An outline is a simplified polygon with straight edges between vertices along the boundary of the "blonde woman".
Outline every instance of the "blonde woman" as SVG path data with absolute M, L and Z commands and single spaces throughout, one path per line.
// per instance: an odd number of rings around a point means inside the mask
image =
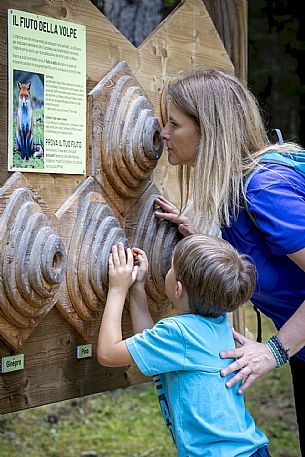
M 257 102 L 249 90 L 235 77 L 216 70 L 206 70 L 185 77 L 170 84 L 167 90 L 167 122 L 160 134 L 167 143 L 169 164 L 180 166 L 180 179 L 186 176 L 186 201 L 192 199 L 196 219 L 201 221 L 196 226 L 163 196 L 155 201 L 165 212 L 156 211 L 155 216 L 176 223 L 184 237 L 197 232 L 207 233 L 212 224 L 217 224 L 221 229 L 222 237 L 231 243 L 239 252 L 250 256 L 257 269 L 257 283 L 251 302 L 275 323 L 278 333 L 265 343 L 254 342 L 234 331 L 234 338 L 242 347 L 221 352 L 221 357 L 237 359 L 221 372 L 223 376 L 238 371 L 226 384 L 228 388 L 243 380 L 239 393 L 243 392 L 257 379 L 289 360 L 291 368 L 302 455 L 305 456 L 305 396 L 302 385 L 305 369 L 305 178 L 286 166 L 275 164 L 262 165 L 249 184 L 245 196 L 244 181 L 250 172 L 259 166 L 259 157 L 269 149 L 284 154 L 288 151 L 301 151 L 300 147 L 294 143 L 270 145 Z M 251 216 L 244 209 L 245 199 Z M 189 179 L 191 169 L 194 179 Z

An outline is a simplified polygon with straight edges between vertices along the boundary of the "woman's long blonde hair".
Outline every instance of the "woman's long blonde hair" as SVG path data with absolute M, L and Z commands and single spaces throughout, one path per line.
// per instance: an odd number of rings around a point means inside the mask
M 270 149 L 282 152 L 302 149 L 295 143 L 270 145 L 257 101 L 251 93 L 236 77 L 217 70 L 205 70 L 188 75 L 169 84 L 166 90 L 168 99 L 172 101 L 176 107 L 193 120 L 200 130 L 201 136 L 193 178 L 191 183 L 189 170 L 179 173 L 180 189 L 186 184 L 186 196 L 192 193 L 195 216 L 201 219 L 200 225 L 203 232 L 208 231 L 211 224 L 224 225 L 230 225 L 230 215 L 237 216 L 243 191 L 243 181 L 245 176 L 258 165 L 260 155 Z M 184 198 L 183 205 L 187 203 Z

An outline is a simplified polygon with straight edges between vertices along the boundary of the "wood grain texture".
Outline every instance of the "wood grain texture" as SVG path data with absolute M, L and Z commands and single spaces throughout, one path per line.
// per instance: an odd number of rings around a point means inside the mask
M 204 0 L 207 9 L 213 21 L 228 54 L 235 68 L 235 74 L 239 79 L 245 83 L 247 82 L 248 66 L 248 31 L 247 22 L 248 2 L 245 0 Z M 243 334 L 245 329 L 245 313 L 244 308 L 240 308 L 235 311 L 231 317 L 232 321 L 234 327 L 239 329 Z
M 59 287 L 66 273 L 67 255 L 63 244 L 58 234 L 58 222 L 38 196 L 30 187 L 26 179 L 19 173 L 15 173 L 6 182 L 0 190 L 0 319 L 0 335 L 12 349 L 19 349 L 42 319 L 55 305 L 58 299 Z
M 60 300 L 57 304 L 57 308 L 70 325 L 83 337 L 84 341 L 90 341 L 97 332 L 106 300 L 108 284 L 108 260 L 112 245 L 121 241 L 127 247 L 128 241 L 119 221 L 117 210 L 114 214 L 110 207 L 105 201 L 100 187 L 94 179 L 90 177 L 79 186 L 56 213 L 60 226 L 60 232 L 67 251 L 67 274 L 61 288 Z
M 248 62 L 248 54 L 247 50 L 248 36 L 247 20 L 248 8 L 248 2 L 245 0 L 204 0 L 205 5 L 224 44 L 226 50 L 235 68 L 235 73 L 241 80 L 245 82 L 247 81 Z
M 0 55 L 1 59 L 0 74 L 0 95 L 3 102 L 0 106 L 0 131 L 5 133 L 0 136 L 0 150 L 4 152 L 0 156 L 1 183 L 5 181 L 9 175 L 7 168 L 7 99 L 7 9 L 12 8 L 52 17 L 85 25 L 87 32 L 87 93 L 120 61 L 126 61 L 151 103 L 154 112 L 160 120 L 160 95 L 165 79 L 176 74 L 180 71 L 187 71 L 198 68 L 218 68 L 234 73 L 234 69 L 202 0 L 185 0 L 137 49 L 95 8 L 89 0 L 32 0 L 25 2 L 21 0 L 2 0 L 0 7 L 1 30 L 0 41 Z M 79 176 L 28 173 L 30 181 L 52 210 L 56 211 L 83 178 Z M 168 164 L 165 155 L 158 164 L 153 174 L 153 180 L 164 194 L 178 202 L 176 170 Z M 86 174 L 91 175 L 90 167 Z
M 165 294 L 165 285 L 164 280 L 167 272 L 171 265 L 172 254 L 175 246 L 181 238 L 176 225 L 164 220 L 157 219 L 153 214 L 156 209 L 155 198 L 160 195 L 158 190 L 152 182 L 126 215 L 125 222 L 125 231 L 132 245 L 136 246 L 142 249 L 146 252 L 148 258 L 149 264 L 148 276 L 146 284 L 146 289 L 147 295 L 150 299 L 150 310 L 155 313 L 156 318 L 164 317 L 173 311 L 172 307 L 168 304 L 168 300 Z
M 93 357 L 79 360 L 76 357 L 76 347 L 85 343 L 82 339 L 66 322 L 54 308 L 43 320 L 43 325 L 37 326 L 30 338 L 24 344 L 21 351 L 25 357 L 25 366 L 24 370 L 5 374 L 1 374 L 0 403 L 1 414 L 13 411 L 41 405 L 112 389 L 150 380 L 142 375 L 136 370 L 132 369 L 129 376 L 127 371 L 129 367 L 125 367 L 114 369 L 99 366 L 96 360 L 96 347 L 97 333 L 93 337 L 92 341 L 93 347 Z M 130 328 L 128 324 L 128 313 L 125 311 L 124 318 L 125 325 L 123 327 L 124 337 L 130 336 Z M 12 354 L 0 340 L 0 353 Z
M 4 302 L 0 294 L 0 326 L 2 330 L 0 342 L 0 356 L 23 353 L 25 357 L 25 370 L 0 375 L 0 412 L 4 413 L 147 381 L 134 367 L 110 369 L 98 366 L 96 359 L 96 342 L 107 286 L 105 259 L 111 243 L 121 239 L 130 244 L 136 243 L 148 250 L 151 266 L 147 288 L 150 307 L 155 320 L 174 313 L 164 294 L 164 277 L 172 250 L 178 239 L 177 230 L 168 223 L 157 222 L 153 217 L 154 195 L 163 194 L 175 203 L 179 202 L 176 169 L 168 165 L 165 153 L 158 161 L 159 147 L 160 97 L 165 82 L 180 71 L 213 67 L 234 73 L 234 68 L 202 0 L 185 0 L 137 49 L 87 0 L 2 0 L 0 7 L 0 58 L 0 94 L 2 102 L 0 106 L 0 182 L 2 186 L 0 202 L 0 215 L 10 204 L 11 196 L 19 189 L 26 188 L 24 201 L 29 200 L 33 213 L 38 213 L 38 226 L 34 233 L 51 228 L 60 239 L 67 254 L 67 274 L 58 284 L 57 297 L 46 313 L 40 315 L 38 325 L 28 326 L 28 315 L 39 302 L 32 292 L 30 307 L 25 307 L 25 328 L 16 328 L 1 309 Z M 26 177 L 7 172 L 7 13 L 9 7 L 85 25 L 87 32 L 87 95 L 92 92 L 88 97 L 87 118 L 87 176 L 27 173 Z M 101 88 L 117 64 L 124 66 L 124 70 L 108 80 L 109 86 L 99 94 L 99 102 L 105 104 L 102 113 L 109 123 L 118 119 L 129 127 L 110 126 L 104 131 L 104 120 L 94 117 L 96 87 Z M 76 360 L 76 347 L 86 342 L 93 344 L 93 355 L 90 359 Z M 123 314 L 122 328 L 124 337 L 131 335 L 130 317 L 127 306 Z M 116 84 L 128 75 L 132 82 L 129 92 L 115 91 Z M 111 145 L 103 164 L 102 147 L 91 141 L 98 132 L 107 147 Z M 128 131 L 134 126 L 140 129 L 137 134 L 145 146 L 146 154 L 137 142 L 132 142 Z M 52 278 L 51 257 L 45 256 L 45 268 L 46 277 Z M 112 112 L 111 98 L 116 95 L 120 100 L 117 113 Z M 4 230 L 2 248 L 12 235 Z M 12 214 L 17 216 L 22 205 L 13 206 Z M 21 346 L 18 350 L 13 343 L 22 335 Z M 145 122 L 137 123 L 137 118 L 148 114 Z M 51 253 L 56 244 L 54 238 L 47 251 Z M 23 287 L 23 293 L 29 297 L 27 281 Z M 109 150 L 121 153 L 118 157 L 109 156 Z M 52 264 L 59 266 L 55 249 Z M 19 262 L 11 249 L 8 256 Z M 36 274 L 36 288 L 42 290 Z M 29 244 L 37 246 L 29 234 Z M 50 284 L 46 289 L 51 293 L 54 287 Z M 21 218 L 20 227 L 28 220 Z M 1 270 L 8 274 L 4 264 Z M 14 244 L 19 240 L 16 234 Z
M 160 136 L 161 128 L 158 119 L 153 113 L 151 104 L 125 61 L 120 61 L 92 90 L 88 96 L 91 111 L 90 116 L 91 124 L 89 128 L 92 133 L 89 142 L 89 146 L 92 153 L 92 169 L 93 175 L 123 216 L 130 207 L 151 181 L 151 173 L 156 166 L 163 150 L 163 142 Z

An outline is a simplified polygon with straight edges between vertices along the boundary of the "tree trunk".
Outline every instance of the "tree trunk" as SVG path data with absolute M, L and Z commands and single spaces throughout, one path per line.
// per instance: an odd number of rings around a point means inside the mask
M 137 47 L 142 43 L 145 39 L 160 23 L 163 19 L 163 0 L 97 0 L 94 2 L 100 10 L 112 23 L 117 29 L 121 31 L 127 39 Z

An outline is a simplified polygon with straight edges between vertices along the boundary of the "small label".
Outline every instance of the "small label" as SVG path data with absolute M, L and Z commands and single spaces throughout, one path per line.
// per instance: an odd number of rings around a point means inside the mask
M 24 369 L 24 354 L 18 354 L 18 355 L 3 357 L 2 359 L 2 363 L 1 367 L 2 373 L 6 373 L 10 372 Z
M 77 358 L 80 359 L 90 357 L 92 356 L 92 344 L 89 344 L 85 345 L 77 346 Z

